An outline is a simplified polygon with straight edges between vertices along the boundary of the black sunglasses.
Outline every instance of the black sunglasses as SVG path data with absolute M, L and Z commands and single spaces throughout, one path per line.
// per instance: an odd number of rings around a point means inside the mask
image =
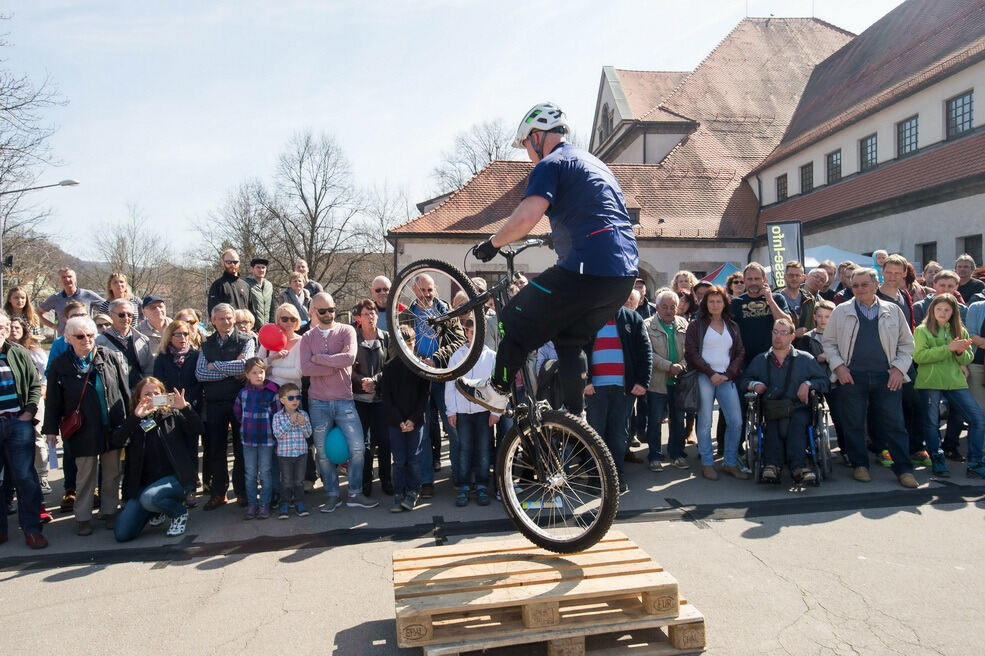
M 122 318 L 133 318 L 135 315 L 132 313 L 121 312 L 116 314 L 117 317 Z
M 299 401 L 303 398 L 302 397 L 301 395 L 288 395 L 284 397 L 285 400 L 294 401 Z
M 336 312 L 336 308 L 332 307 L 330 308 L 316 308 L 317 312 L 319 315 L 323 315 Z

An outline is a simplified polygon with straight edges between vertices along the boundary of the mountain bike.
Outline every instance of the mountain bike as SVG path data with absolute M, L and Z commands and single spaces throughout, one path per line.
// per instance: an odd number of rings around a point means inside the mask
M 579 552 L 597 543 L 609 530 L 618 508 L 618 481 L 615 463 L 603 440 L 582 417 L 572 415 L 534 398 L 535 373 L 529 359 L 511 386 L 511 406 L 507 411 L 514 419 L 514 426 L 498 444 L 495 468 L 495 483 L 507 514 L 521 534 L 540 547 L 559 553 Z M 415 261 L 399 272 L 392 284 L 387 309 L 388 326 L 397 355 L 417 375 L 435 382 L 449 382 L 471 371 L 482 351 L 487 323 L 486 305 L 491 301 L 497 317 L 509 301 L 509 285 L 520 278 L 514 267 L 515 258 L 526 249 L 550 244 L 549 238 L 536 238 L 499 251 L 506 260 L 505 276 L 480 294 L 466 274 L 444 261 L 429 259 Z M 464 358 L 454 366 L 446 366 L 451 353 L 466 343 L 461 325 L 471 317 L 475 334 Z M 399 326 L 411 326 L 418 338 L 412 347 L 400 336 Z M 421 342 L 445 348 L 432 358 L 421 356 Z M 461 290 L 467 299 L 454 307 L 437 297 L 451 298 Z M 496 319 L 495 329 L 503 330 Z

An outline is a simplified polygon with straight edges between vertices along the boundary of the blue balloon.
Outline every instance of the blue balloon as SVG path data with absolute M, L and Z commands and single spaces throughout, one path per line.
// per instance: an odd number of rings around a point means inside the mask
M 326 435 L 324 443 L 324 451 L 329 461 L 336 465 L 340 465 L 348 461 L 350 456 L 347 441 L 343 432 L 340 427 L 336 426 Z

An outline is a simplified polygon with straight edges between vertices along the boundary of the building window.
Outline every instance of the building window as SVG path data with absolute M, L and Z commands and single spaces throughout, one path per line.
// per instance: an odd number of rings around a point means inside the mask
M 783 174 L 776 178 L 776 199 L 778 203 L 787 199 L 788 195 L 787 175 Z
M 958 247 L 957 251 L 959 254 L 964 253 L 971 255 L 977 265 L 981 265 L 983 258 L 983 244 L 982 233 L 975 235 L 971 235 L 958 238 Z
M 612 130 L 611 117 L 608 104 L 606 102 L 602 107 L 600 117 L 599 134 L 600 138 L 600 142 L 604 141 L 610 135 Z
M 638 225 L 640 221 L 640 208 L 628 208 L 628 212 L 631 224 L 634 225 Z
M 973 118 L 973 92 L 969 91 L 961 95 L 950 99 L 946 101 L 946 135 L 948 139 L 957 136 L 966 132 L 972 128 Z
M 859 141 L 859 153 L 860 171 L 865 171 L 874 167 L 877 163 L 877 134 L 873 134 L 864 138 Z
M 840 149 L 826 155 L 826 184 L 832 184 L 840 180 L 842 173 L 842 158 Z
M 916 245 L 916 260 L 919 261 L 924 267 L 928 262 L 937 260 L 937 241 L 932 242 L 922 243 Z
M 903 157 L 916 151 L 918 146 L 918 116 L 913 116 L 896 124 L 897 132 L 897 157 Z
M 812 162 L 800 167 L 800 188 L 802 194 L 809 193 L 813 188 L 813 164 Z

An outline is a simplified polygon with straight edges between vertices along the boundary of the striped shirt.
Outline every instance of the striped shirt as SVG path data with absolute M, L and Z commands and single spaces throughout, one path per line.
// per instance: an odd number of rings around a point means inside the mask
M 282 410 L 273 415 L 273 433 L 276 440 L 276 452 L 279 457 L 296 457 L 306 454 L 308 450 L 307 438 L 312 435 L 312 428 L 308 414 L 304 411 L 299 409 L 296 413 L 303 419 L 299 425 L 292 424 L 289 416 L 286 411 Z
M 12 370 L 9 366 L 6 353 L 0 353 L 0 414 L 17 413 L 21 412 L 16 386 Z
M 615 320 L 611 318 L 598 332 L 594 344 L 592 358 L 592 384 L 597 387 L 608 386 L 624 387 L 625 371 L 622 346 L 617 331 Z

